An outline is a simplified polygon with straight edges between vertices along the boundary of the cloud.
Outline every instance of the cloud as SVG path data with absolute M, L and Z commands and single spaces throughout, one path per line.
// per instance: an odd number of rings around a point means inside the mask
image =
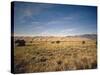
M 53 8 L 54 6 L 46 4 L 38 4 L 30 5 L 30 6 L 26 4 L 26 7 L 24 8 L 22 7 L 15 9 L 17 11 L 15 15 L 18 14 L 20 16 L 15 16 L 19 19 L 17 20 L 21 22 L 21 23 L 25 23 L 27 19 L 32 19 L 29 21 L 33 20 L 37 20 L 36 17 L 37 16 L 41 14 L 45 11 L 46 11 L 50 8 Z M 34 18 L 34 16 L 35 16 L 35 17 Z
M 24 11 L 24 16 L 32 16 L 33 12 L 31 11 L 33 10 L 27 9 L 25 10 Z
M 76 28 L 72 28 L 68 29 L 62 30 L 62 32 L 71 32 L 76 31 Z
M 42 11 L 43 13 L 46 9 L 53 8 L 55 6 L 48 4 L 40 4 L 34 3 L 34 4 L 29 6 L 29 4 L 27 5 L 26 3 L 26 8 L 24 8 L 22 12 L 24 13 L 22 15 L 30 16 L 35 15 L 41 14 Z
M 72 16 L 64 16 L 66 17 L 61 17 L 57 18 L 54 20 L 49 21 L 48 24 L 54 24 L 63 22 L 67 22 L 66 23 L 73 20 L 74 17 Z
M 21 17 L 24 19 L 26 17 L 32 17 L 32 16 L 40 14 L 41 12 L 40 11 L 42 10 L 30 8 L 25 8 L 22 13 Z
M 41 31 L 38 35 L 45 36 L 65 36 L 74 34 L 74 31 L 75 33 L 77 29 L 75 28 L 71 28 L 69 29 L 62 29 L 64 30 L 60 29 L 62 30 L 57 30 L 53 29 L 45 30 Z
M 75 31 L 76 33 L 77 29 L 75 28 L 68 28 L 70 29 L 67 28 L 65 29 L 60 31 L 60 32 L 63 36 L 63 33 L 65 35 L 74 34 Z

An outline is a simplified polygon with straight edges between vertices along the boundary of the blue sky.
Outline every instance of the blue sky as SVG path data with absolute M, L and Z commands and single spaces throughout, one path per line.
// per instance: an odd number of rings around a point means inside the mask
M 70 5 L 54 4 L 33 3 L 27 2 L 29 3 L 25 2 L 15 2 L 14 5 L 14 34 L 17 36 L 67 36 L 72 35 L 89 34 L 96 34 L 97 32 L 97 8 L 94 6 L 82 6 Z

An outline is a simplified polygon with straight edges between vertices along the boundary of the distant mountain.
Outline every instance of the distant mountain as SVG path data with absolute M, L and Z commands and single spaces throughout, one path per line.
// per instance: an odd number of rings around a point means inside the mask
M 84 35 L 79 35 L 67 36 L 65 37 L 77 37 L 78 39 L 78 37 L 90 39 L 95 40 L 97 39 L 97 34 L 82 34 Z
M 83 34 L 85 35 L 80 35 L 80 37 L 88 38 L 89 39 L 96 40 L 97 38 L 97 34 Z
M 96 40 L 97 38 L 97 34 L 82 34 L 84 35 L 80 35 L 68 36 L 61 37 L 59 36 L 37 36 L 31 37 L 33 36 L 28 37 L 24 36 L 18 36 L 14 37 L 14 40 L 20 39 L 30 41 L 34 40 L 35 41 L 43 41 L 50 40 L 48 41 L 52 40 L 56 41 L 54 40 L 60 40 L 67 41 L 65 40 L 75 41 L 88 40 Z

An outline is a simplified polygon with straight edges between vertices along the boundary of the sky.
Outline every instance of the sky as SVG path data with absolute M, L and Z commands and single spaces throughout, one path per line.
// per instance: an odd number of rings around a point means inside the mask
M 66 5 L 58 4 L 50 4 L 42 3 L 20 2 L 14 2 L 14 35 L 17 36 L 65 36 L 74 35 L 91 34 L 96 34 L 97 32 L 97 8 L 94 6 L 84 6 L 74 5 L 70 5 L 64 4 Z

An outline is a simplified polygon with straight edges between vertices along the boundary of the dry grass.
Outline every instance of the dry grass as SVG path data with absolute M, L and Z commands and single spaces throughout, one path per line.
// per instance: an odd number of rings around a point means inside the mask
M 16 73 L 24 73 L 28 72 L 26 73 L 33 72 L 41 72 L 58 71 L 74 70 L 83 69 L 93 69 L 97 67 L 97 52 L 95 41 L 91 41 L 93 40 L 89 41 L 85 41 L 87 42 L 85 44 L 82 44 L 82 42 L 65 42 L 55 43 L 51 41 L 47 42 L 40 42 L 42 41 L 34 42 L 34 41 L 30 43 L 26 43 L 28 44 L 25 46 L 20 47 L 16 46 L 14 50 L 14 65 L 15 63 L 14 68 L 15 66 L 14 71 Z

